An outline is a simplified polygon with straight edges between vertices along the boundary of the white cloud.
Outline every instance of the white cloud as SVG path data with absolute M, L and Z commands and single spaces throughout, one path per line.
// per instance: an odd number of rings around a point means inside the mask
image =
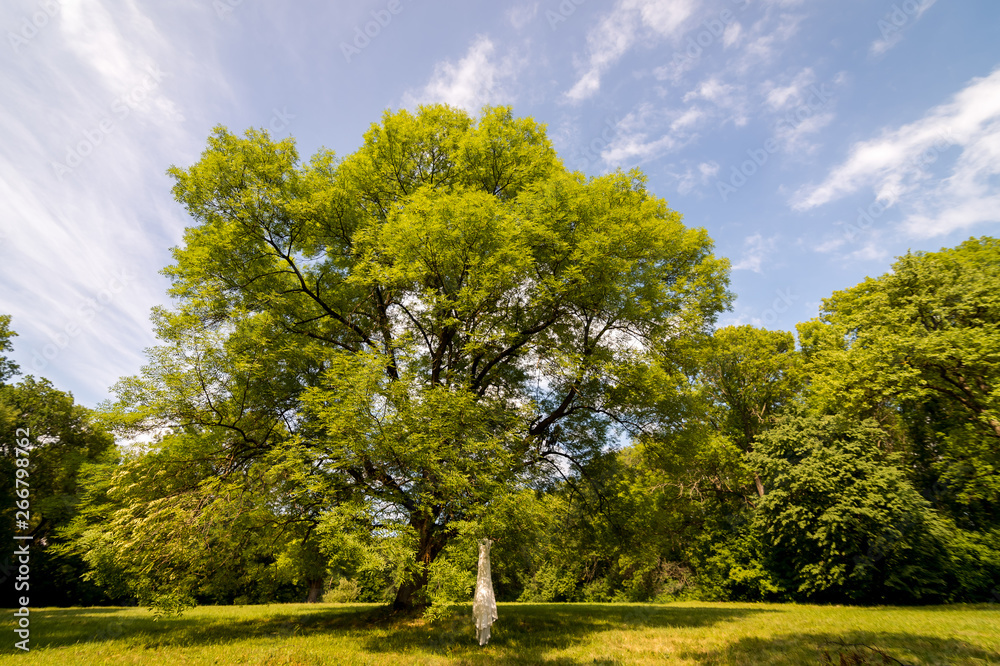
M 593 67 L 581 76 L 581 77 L 567 93 L 567 97 L 575 101 L 579 101 L 590 97 L 598 92 L 600 88 L 600 73 L 597 67 Z
M 846 259 L 858 261 L 877 262 L 883 262 L 890 257 L 890 253 L 886 250 L 886 243 L 882 236 L 884 235 L 876 231 L 864 239 L 860 247 L 847 255 Z
M 765 238 L 760 233 L 747 237 L 744 241 L 744 250 L 742 258 L 732 266 L 732 270 L 750 270 L 757 273 L 762 273 L 762 265 L 769 255 L 774 251 L 776 238 L 777 237 Z
M 495 56 L 495 46 L 487 36 L 478 36 L 465 55 L 458 63 L 446 62 L 437 63 L 430 81 L 417 93 L 408 92 L 404 96 L 404 105 L 409 107 L 430 103 L 444 103 L 461 108 L 473 113 L 478 112 L 483 105 L 504 103 L 513 101 L 514 95 L 509 89 L 519 71 L 526 65 L 525 61 L 509 56 L 498 60 Z
M 723 42 L 724 48 L 728 49 L 738 45 L 743 32 L 741 23 L 735 21 L 726 26 L 723 35 Z
M 835 251 L 847 243 L 847 239 L 842 237 L 829 238 L 815 245 L 812 249 L 817 252 L 822 253 L 827 253 Z
M 13 354 L 25 373 L 51 378 L 59 387 L 74 386 L 78 400 L 93 406 L 120 375 L 134 372 L 142 361 L 139 351 L 155 342 L 148 321 L 149 306 L 164 302 L 165 279 L 157 275 L 186 220 L 169 199 L 169 182 L 162 172 L 171 163 L 197 152 L 185 126 L 178 82 L 204 81 L 188 75 L 210 64 L 161 34 L 162 25 L 132 2 L 81 1 L 52 3 L 58 9 L 28 42 L 0 52 L 0 85 L 5 98 L 0 110 L 0 268 L 5 298 L 3 312 L 11 314 L 17 337 Z M 113 281 L 123 270 L 132 277 L 124 284 Z M 188 6 L 174 8 L 184 17 Z M 191 95 L 203 100 L 200 89 Z
M 610 166 L 630 166 L 652 160 L 679 149 L 697 137 L 692 128 L 703 121 L 704 115 L 695 106 L 684 109 L 664 109 L 648 102 L 641 104 L 614 125 L 611 139 L 599 155 Z
M 902 33 L 920 19 L 931 6 L 935 4 L 936 0 L 909 0 L 893 5 L 891 10 L 876 23 L 882 37 L 873 42 L 870 47 L 870 53 L 877 56 L 882 54 L 902 41 Z
M 689 103 L 699 100 L 704 100 L 712 104 L 729 115 L 729 119 L 738 127 L 744 126 L 748 120 L 748 106 L 745 87 L 739 84 L 726 83 L 714 76 L 704 80 L 695 88 L 684 95 L 683 101 Z
M 803 210 L 814 208 L 871 186 L 877 196 L 893 204 L 905 202 L 908 212 L 902 227 L 915 237 L 928 237 L 1000 219 L 1000 196 L 994 182 L 1000 172 L 1000 68 L 988 76 L 974 79 L 948 102 L 933 108 L 921 119 L 895 129 L 883 131 L 880 137 L 855 143 L 850 149 L 848 158 L 830 172 L 822 183 L 799 190 L 791 201 L 793 208 Z M 953 145 L 961 149 L 947 178 L 933 180 L 929 171 Z
M 515 29 L 520 30 L 533 20 L 537 15 L 539 7 L 538 1 L 530 4 L 520 5 L 510 8 L 506 13 L 508 21 Z
M 700 186 L 704 186 L 711 182 L 718 174 L 720 167 L 718 163 L 713 161 L 709 162 L 703 162 L 693 167 L 688 165 L 683 173 L 670 173 L 677 181 L 677 187 L 678 193 L 685 195 L 690 193 Z
M 693 26 L 687 34 L 677 34 L 676 49 L 669 61 L 654 68 L 651 73 L 658 81 L 668 81 L 674 85 L 680 85 L 685 74 L 705 65 L 713 66 L 719 57 L 725 58 L 725 65 L 717 69 L 709 76 L 737 81 L 741 84 L 759 75 L 761 68 L 777 60 L 786 44 L 798 31 L 804 15 L 791 13 L 786 9 L 801 3 L 797 2 L 769 1 L 758 4 L 754 2 L 754 7 L 763 6 L 756 19 L 752 17 L 751 3 L 735 4 L 719 11 L 717 6 L 711 13 L 704 13 L 680 26 Z
M 678 147 L 678 142 L 671 136 L 665 135 L 657 139 L 648 139 L 645 134 L 635 134 L 618 139 L 602 152 L 601 156 L 608 164 L 619 165 L 626 163 L 633 164 L 655 158 Z
M 136 86 L 141 81 L 141 71 L 155 64 L 150 57 L 149 46 L 162 46 L 162 41 L 151 21 L 129 2 L 121 8 L 126 15 L 123 22 L 131 33 L 132 40 L 125 39 L 117 22 L 99 0 L 83 0 L 79 2 L 60 3 L 59 28 L 66 46 L 82 61 L 89 63 L 97 72 L 106 90 L 113 93 Z
M 811 115 L 796 125 L 782 124 L 776 129 L 776 137 L 780 144 L 783 152 L 793 156 L 803 156 L 813 154 L 819 146 L 809 141 L 808 137 L 818 132 L 832 123 L 836 116 L 832 111 L 820 111 Z
M 812 154 L 820 146 L 810 141 L 810 137 L 831 124 L 836 116 L 833 109 L 837 88 L 845 84 L 848 78 L 842 71 L 829 82 L 817 83 L 817 77 L 812 68 L 804 68 L 793 75 L 785 77 L 781 84 L 769 79 L 759 88 L 766 107 L 780 117 L 776 125 L 775 137 L 784 153 L 793 156 L 800 157 Z
M 662 36 L 670 36 L 676 34 L 683 24 L 693 13 L 695 9 L 695 3 L 691 0 L 672 0 L 668 2 L 661 0 L 628 0 L 622 3 L 622 9 L 626 11 L 638 11 L 644 24 L 648 26 Z
M 655 41 L 668 37 L 676 36 L 685 22 L 691 17 L 695 9 L 695 0 L 618 0 L 614 8 L 604 16 L 588 36 L 589 59 L 585 70 L 577 81 L 566 94 L 571 101 L 578 102 L 591 97 L 599 91 L 602 74 L 640 41 L 645 38 Z
M 807 67 L 797 73 L 787 85 L 780 85 L 766 80 L 763 85 L 765 99 L 768 105 L 772 110 L 779 111 L 790 108 L 802 103 L 804 96 L 808 91 L 808 86 L 816 81 L 815 71 Z
M 997 186 L 997 180 L 1000 175 L 1000 122 L 995 122 L 986 128 L 978 140 L 965 147 L 951 175 L 915 201 L 912 212 L 903 222 L 903 229 L 914 237 L 931 237 L 989 222 L 1000 222 L 1000 190 Z
M 682 112 L 680 116 L 673 121 L 670 126 L 671 131 L 677 131 L 689 128 L 689 127 L 698 125 L 706 116 L 705 112 L 697 107 L 692 106 Z
M 756 70 L 763 64 L 770 64 L 778 58 L 784 45 L 797 33 L 803 17 L 795 14 L 781 13 L 773 18 L 770 10 L 748 30 L 744 40 L 744 45 L 736 52 L 731 60 L 731 67 L 736 74 L 745 75 Z
M 733 97 L 733 93 L 737 91 L 737 86 L 723 83 L 717 78 L 713 77 L 701 82 L 697 88 L 685 94 L 683 99 L 686 103 L 699 98 L 707 100 L 721 106 L 729 106 Z

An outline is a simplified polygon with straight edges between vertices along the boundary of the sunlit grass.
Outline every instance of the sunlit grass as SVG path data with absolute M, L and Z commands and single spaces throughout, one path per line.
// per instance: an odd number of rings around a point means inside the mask
M 470 605 L 456 615 L 431 624 L 418 617 L 393 617 L 377 606 L 326 604 L 196 608 L 179 617 L 157 620 L 146 610 L 130 608 L 38 609 L 31 612 L 31 651 L 26 654 L 14 649 L 15 634 L 9 630 L 0 651 L 0 664 L 170 664 L 268 664 L 272 665 L 329 664 L 576 664 L 661 664 L 818 664 L 826 652 L 837 665 L 841 656 L 853 653 L 867 657 L 866 663 L 884 663 L 872 647 L 901 662 L 911 664 L 1000 664 L 1000 605 L 869 608 L 766 604 L 688 602 L 662 605 L 559 604 L 501 604 L 490 644 L 481 648 L 475 641 Z

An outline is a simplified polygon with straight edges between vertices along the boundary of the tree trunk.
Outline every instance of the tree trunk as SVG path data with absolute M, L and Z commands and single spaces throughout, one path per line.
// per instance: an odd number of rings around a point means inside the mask
M 320 601 L 324 587 L 322 578 L 308 581 L 309 587 L 308 594 L 305 603 L 316 603 Z
M 764 497 L 765 493 L 761 478 L 757 472 L 755 472 L 754 477 L 755 483 L 759 497 Z
M 416 557 L 418 571 L 412 580 L 401 585 L 392 606 L 394 611 L 407 611 L 427 606 L 429 601 L 424 593 L 428 580 L 429 565 L 440 551 L 444 545 L 439 532 L 434 529 L 435 518 L 426 518 L 411 524 L 420 535 Z
M 394 611 L 409 611 L 426 605 L 426 600 L 423 599 L 423 588 L 427 585 L 426 572 L 422 576 L 418 576 L 412 581 L 402 584 L 398 590 L 392 607 Z

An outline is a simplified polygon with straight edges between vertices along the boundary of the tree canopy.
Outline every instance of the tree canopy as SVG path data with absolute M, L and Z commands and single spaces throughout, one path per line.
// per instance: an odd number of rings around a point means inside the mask
M 170 603 L 184 604 L 208 578 L 218 551 L 238 558 L 224 543 L 212 510 L 254 513 L 232 507 L 264 469 L 286 469 L 285 484 L 259 508 L 295 548 L 332 554 L 346 548 L 343 535 L 352 531 L 369 550 L 396 553 L 397 607 L 422 604 L 431 564 L 462 525 L 477 524 L 493 502 L 532 481 L 577 468 L 656 415 L 649 388 L 656 384 L 658 354 L 680 339 L 707 332 L 731 298 L 727 288 L 728 262 L 712 255 L 712 242 L 703 229 L 687 228 L 663 200 L 649 193 L 639 171 L 587 178 L 562 166 L 540 125 L 505 108 L 485 108 L 478 119 L 446 106 L 428 106 L 416 112 L 389 112 L 365 134 L 361 148 L 343 159 L 324 149 L 302 164 L 291 139 L 275 141 L 264 131 L 249 130 L 241 137 L 217 127 L 198 163 L 172 170 L 175 195 L 194 219 L 167 270 L 176 307 L 155 312 L 161 344 L 140 376 L 123 380 L 108 416 L 120 432 L 159 432 L 163 439 L 121 468 L 107 494 L 116 503 L 110 524 L 124 533 L 138 516 L 156 515 L 157 528 L 128 537 L 129 549 L 119 560 L 136 579 L 135 591 L 152 603 L 170 585 Z M 172 557 L 157 534 L 189 534 L 196 525 L 209 545 L 200 557 L 193 546 Z M 151 571 L 164 563 L 189 572 L 184 584 L 157 581 Z
M 540 125 L 505 108 L 485 108 L 477 118 L 443 105 L 386 113 L 345 158 L 324 149 L 302 162 L 293 143 L 252 129 L 239 136 L 219 126 L 196 164 L 171 168 L 175 195 L 194 220 L 167 268 L 174 305 L 153 311 L 159 340 L 140 374 L 120 380 L 99 418 L 123 440 L 105 454 L 98 427 L 86 460 L 63 475 L 65 513 L 51 535 L 105 592 L 171 612 L 195 603 L 318 600 L 324 591 L 342 600 L 384 601 L 402 609 L 470 598 L 478 538 L 491 537 L 497 599 L 530 601 L 712 599 L 887 603 L 1000 599 L 1000 459 L 1000 241 L 981 237 L 938 252 L 908 252 L 884 274 L 826 298 L 817 318 L 798 324 L 798 335 L 743 325 L 716 327 L 716 316 L 730 305 L 727 261 L 712 254 L 712 241 L 649 191 L 639 170 L 588 177 L 563 167 Z M 49 387 L 28 382 L 27 390 L 61 404 Z M 6 321 L 0 318 L 0 349 L 9 349 Z M 17 370 L 0 359 L 0 376 Z

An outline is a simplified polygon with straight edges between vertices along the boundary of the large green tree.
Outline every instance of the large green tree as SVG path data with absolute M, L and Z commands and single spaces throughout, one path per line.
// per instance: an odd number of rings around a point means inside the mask
M 160 346 L 141 376 L 123 381 L 109 415 L 122 431 L 169 429 L 172 434 L 153 452 L 160 456 L 181 433 L 190 444 L 185 459 L 202 461 L 197 473 L 159 497 L 152 480 L 135 485 L 134 464 L 111 484 L 118 506 L 112 524 L 126 532 L 130 515 L 169 505 L 160 518 L 182 534 L 191 524 L 210 530 L 202 508 L 244 483 L 251 469 L 285 450 L 299 451 L 286 493 L 271 504 L 272 514 L 313 522 L 303 535 L 326 534 L 322 552 L 333 558 L 351 543 L 381 543 L 395 554 L 396 607 L 422 605 L 428 571 L 460 525 L 482 525 L 494 499 L 533 478 L 580 465 L 653 416 L 656 350 L 708 329 L 729 300 L 726 261 L 715 257 L 705 230 L 687 228 L 663 200 L 650 193 L 639 171 L 588 178 L 563 167 L 540 125 L 505 108 L 485 108 L 478 119 L 446 106 L 427 106 L 416 112 L 389 112 L 365 134 L 362 147 L 342 160 L 324 149 L 303 165 L 292 142 L 251 130 L 240 137 L 218 127 L 196 165 L 171 169 L 175 195 L 194 219 L 167 270 L 177 307 L 157 313 Z M 163 559 L 160 542 L 133 538 L 122 556 L 139 579 Z M 172 578 L 146 576 L 151 586 L 170 587 Z

